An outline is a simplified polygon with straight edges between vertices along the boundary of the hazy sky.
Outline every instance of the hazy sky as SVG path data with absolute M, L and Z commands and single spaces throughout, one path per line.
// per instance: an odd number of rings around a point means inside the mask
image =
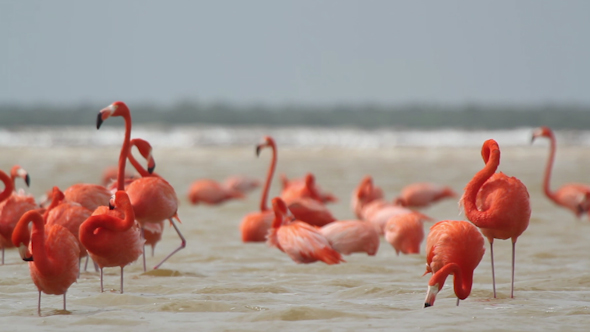
M 590 1 L 467 1 L 256 1 L 252 0 L 218 1 L 12 1 L 0 0 L 0 102 L 50 103 L 111 102 L 118 99 L 130 102 L 152 101 L 162 103 L 191 99 L 207 102 L 225 100 L 236 103 L 318 103 L 367 102 L 390 103 L 425 102 L 455 103 L 472 102 L 517 103 L 569 102 L 590 104 Z

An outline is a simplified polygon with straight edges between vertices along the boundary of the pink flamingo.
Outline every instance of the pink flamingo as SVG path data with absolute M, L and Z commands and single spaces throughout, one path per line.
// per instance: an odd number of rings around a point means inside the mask
M 577 183 L 569 183 L 562 186 L 556 191 L 552 192 L 550 188 L 550 179 L 556 151 L 556 140 L 552 130 L 548 127 L 541 127 L 534 130 L 531 139 L 531 143 L 538 137 L 547 137 L 550 141 L 550 151 L 545 170 L 545 173 L 543 181 L 543 189 L 546 196 L 556 204 L 570 210 L 579 218 L 590 209 L 590 186 L 588 185 Z
M 37 208 L 38 207 L 34 197 L 31 195 L 26 194 L 21 190 L 15 191 L 15 181 L 17 177 L 23 178 L 27 186 L 29 186 L 30 180 L 28 173 L 18 165 L 15 165 L 10 172 L 11 176 L 8 182 L 4 182 L 5 186 L 3 193 L 6 197 L 2 196 L 2 199 L 0 203 L 0 245 L 2 249 L 2 265 L 4 264 L 5 248 L 12 248 L 14 246 L 11 240 L 12 233 L 21 216 L 26 212 Z
M 415 207 L 419 208 L 426 207 L 442 199 L 447 198 L 455 197 L 458 195 L 448 186 L 443 186 L 432 183 L 413 183 L 402 188 L 400 195 L 394 200 L 394 204 L 398 204 L 407 207 Z
M 280 175 L 283 192 L 282 191 L 281 195 L 284 200 L 285 195 L 293 194 L 289 191 L 295 191 L 295 195 L 303 195 L 303 197 L 307 197 L 315 199 L 319 201 L 324 204 L 338 201 L 337 197 L 332 194 L 321 189 L 319 185 L 315 182 L 315 178 L 313 174 L 308 173 L 303 177 L 289 180 L 284 173 Z M 314 193 L 309 193 L 305 187 L 313 187 Z
M 383 201 L 384 197 L 383 190 L 379 187 L 373 185 L 373 180 L 370 175 L 366 175 L 361 181 L 357 187 L 353 192 L 351 199 L 351 207 L 357 218 L 361 218 L 361 213 L 364 207 L 370 202 L 379 200 Z
M 268 234 L 267 243 L 269 246 L 273 246 L 286 253 L 291 259 L 297 263 L 312 263 L 320 260 L 327 264 L 337 264 L 344 261 L 339 253 L 333 249 L 327 239 L 314 227 L 306 223 L 297 220 L 285 221 L 285 217 L 288 213 L 287 206 L 280 198 L 277 197 L 272 199 L 272 204 L 275 215 L 272 226 Z
M 325 237 L 334 249 L 342 254 L 347 255 L 357 252 L 365 252 L 369 255 L 372 256 L 376 254 L 379 247 L 380 241 L 379 235 L 371 224 L 360 220 L 343 220 L 341 221 L 335 221 L 324 226 L 319 229 L 320 233 Z
M 511 298 L 513 298 L 514 284 L 515 250 L 515 246 L 517 239 L 528 227 L 531 211 L 528 192 L 526 187 L 521 181 L 514 177 L 509 177 L 501 172 L 495 173 L 500 162 L 500 150 L 496 141 L 491 139 L 484 142 L 481 153 L 485 164 L 484 168 L 477 173 L 467 185 L 460 202 L 464 207 L 467 218 L 475 225 L 479 227 L 490 243 L 494 297 L 496 299 L 495 281 L 493 257 L 493 241 L 495 239 L 512 239 L 512 269 Z
M 428 284 L 428 289 L 425 301 L 424 307 L 429 307 L 433 305 L 437 294 L 442 288 L 446 279 L 450 273 L 454 275 L 454 290 L 457 297 L 457 305 L 459 305 L 459 300 L 464 300 L 469 296 L 472 288 L 473 272 L 482 259 L 485 251 L 484 244 L 484 240 L 477 228 L 468 222 L 462 221 L 445 220 L 436 223 L 430 228 L 430 232 L 427 238 L 427 245 L 426 249 L 427 257 L 426 270 L 425 274 L 429 273 L 433 274 Z
M 272 156 L 269 168 L 267 174 L 260 202 L 260 211 L 253 212 L 246 215 L 241 222 L 240 227 L 243 242 L 262 242 L 266 241 L 266 235 L 267 235 L 273 220 L 274 215 L 273 211 L 268 208 L 267 203 L 268 194 L 277 162 L 277 151 L 276 144 L 273 138 L 269 136 L 265 136 L 262 143 L 258 144 L 256 147 L 256 155 L 259 156 L 261 150 L 266 147 L 270 147 L 272 151 Z
M 420 251 L 420 245 L 424 237 L 423 223 L 419 215 L 412 213 L 404 213 L 406 214 L 395 215 L 390 218 L 387 222 L 384 229 L 385 233 L 385 238 L 392 246 L 395 250 L 397 255 L 401 252 L 404 254 L 418 254 Z
M 259 187 L 260 186 L 260 182 L 258 179 L 242 175 L 236 175 L 228 177 L 224 180 L 222 185 L 229 189 L 234 190 L 241 192 L 245 194 Z
M 39 292 L 38 301 L 38 315 L 41 316 L 41 292 L 56 295 L 63 295 L 63 307 L 66 311 L 66 293 L 69 288 L 76 280 L 79 272 L 78 261 L 79 249 L 77 239 L 65 228 L 57 224 L 45 225 L 42 215 L 38 211 L 33 210 L 24 213 L 17 224 L 11 239 L 14 245 L 18 247 L 23 260 L 28 261 L 31 277 Z M 29 223 L 33 223 L 31 233 L 29 233 Z
M 242 192 L 225 186 L 214 180 L 208 179 L 200 179 L 193 182 L 190 187 L 187 195 L 190 202 L 195 205 L 202 203 L 210 205 L 217 205 L 232 199 L 241 199 L 245 197 Z

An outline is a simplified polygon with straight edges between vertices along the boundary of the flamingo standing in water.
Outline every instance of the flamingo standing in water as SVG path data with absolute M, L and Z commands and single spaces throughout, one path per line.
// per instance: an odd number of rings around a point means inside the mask
M 131 163 L 136 169 L 142 177 L 131 182 L 126 189 L 134 209 L 136 218 L 143 230 L 143 233 L 147 243 L 152 245 L 152 252 L 155 245 L 155 241 L 160 239 L 163 228 L 163 221 L 168 219 L 176 231 L 181 240 L 181 244 L 153 268 L 156 269 L 179 250 L 184 249 L 187 242 L 172 219 L 174 218 L 181 222 L 177 214 L 178 204 L 178 200 L 175 192 L 173 188 L 168 182 L 158 175 L 153 172 L 155 166 L 155 162 L 152 155 L 152 146 L 145 140 L 136 138 L 130 141 L 130 146 L 136 146 L 142 155 L 148 162 L 148 170 L 144 169 L 135 159 L 130 152 L 128 158 Z M 145 270 L 145 252 L 144 254 L 144 272 Z
M 404 254 L 418 254 L 420 251 L 420 245 L 424 237 L 423 223 L 419 215 L 412 213 L 406 213 L 404 214 L 394 215 L 386 223 L 384 230 L 385 239 L 390 243 L 395 250 L 398 256 L 400 252 Z
M 2 249 L 2 257 L 1 261 L 4 265 L 5 248 L 12 248 L 14 246 L 11 240 L 12 233 L 21 216 L 26 212 L 38 208 L 37 204 L 33 196 L 26 194 L 22 190 L 16 191 L 15 181 L 17 177 L 23 178 L 28 187 L 30 183 L 30 178 L 27 172 L 19 166 L 17 165 L 12 167 L 8 181 L 1 180 L 5 183 L 5 188 L 0 200 L 0 245 Z
M 357 252 L 365 252 L 369 255 L 372 256 L 376 254 L 379 247 L 380 241 L 379 235 L 373 226 L 367 222 L 359 220 L 342 220 L 338 221 L 332 222 L 320 228 L 320 232 L 328 241 L 334 249 L 342 254 L 347 255 Z
M 125 135 L 119 159 L 119 169 L 117 181 L 117 190 L 120 191 L 126 190 L 134 211 L 135 217 L 140 224 L 151 223 L 159 223 L 164 220 L 168 219 L 181 239 L 181 245 L 173 251 L 154 267 L 155 270 L 164 262 L 174 254 L 186 246 L 186 242 L 180 231 L 172 219 L 174 218 L 181 222 L 177 214 L 178 204 L 178 200 L 175 192 L 172 186 L 165 180 L 158 176 L 153 176 L 143 177 L 132 182 L 125 188 L 125 162 L 129 158 L 131 142 L 131 130 L 132 124 L 131 113 L 125 103 L 118 101 L 99 111 L 97 119 L 97 129 L 99 129 L 103 121 L 113 116 L 120 116 L 124 118 L 125 124 Z M 148 168 L 151 155 L 151 146 L 148 144 L 145 152 L 148 156 Z M 144 145 L 137 145 L 141 153 Z
M 338 201 L 337 197 L 332 194 L 321 189 L 319 185 L 315 182 L 315 178 L 313 174 L 308 173 L 303 177 L 289 180 L 284 173 L 280 175 L 283 192 L 281 194 L 282 198 L 284 199 L 283 193 L 289 192 L 291 190 L 299 191 L 299 192 L 303 191 L 305 196 L 305 187 L 307 182 L 311 181 L 315 194 L 313 198 L 319 201 L 324 204 Z
M 543 189 L 546 196 L 556 204 L 570 210 L 579 218 L 585 213 L 590 210 L 590 186 L 585 184 L 575 183 L 569 183 L 562 186 L 554 192 L 551 191 L 550 186 L 550 179 L 556 151 L 556 140 L 552 130 L 548 127 L 539 127 L 532 132 L 531 144 L 538 137 L 547 137 L 550 141 L 550 151 L 545 170 L 545 173 L 543 181 Z
M 287 206 L 284 201 L 277 197 L 272 199 L 272 204 L 275 215 L 267 240 L 268 245 L 276 247 L 287 254 L 291 259 L 297 263 L 312 263 L 320 260 L 327 264 L 337 264 L 344 261 L 339 253 L 333 249 L 327 239 L 314 227 L 306 223 L 296 220 L 292 220 L 293 216 L 288 216 L 288 211 Z M 289 220 L 285 221 L 286 215 Z
M 514 284 L 515 252 L 515 246 L 517 239 L 528 227 L 531 211 L 528 192 L 526 187 L 521 181 L 514 177 L 509 177 L 501 172 L 495 173 L 500 162 L 500 149 L 496 141 L 491 139 L 484 142 L 481 153 L 486 166 L 477 173 L 467 185 L 460 201 L 464 208 L 467 218 L 480 229 L 489 241 L 492 269 L 494 299 L 496 295 L 493 252 L 493 239 L 512 239 L 512 267 L 511 298 L 513 298 Z
M 351 207 L 357 218 L 362 218 L 362 211 L 369 202 L 376 201 L 384 201 L 384 195 L 382 189 L 379 187 L 374 185 L 372 177 L 369 175 L 367 175 L 361 179 L 361 181 L 357 187 L 353 192 L 351 198 Z
M 431 183 L 413 183 L 402 188 L 399 196 L 394 200 L 394 204 L 398 204 L 407 207 L 423 208 L 442 199 L 455 197 L 458 195 L 449 187 Z
M 222 185 L 230 189 L 239 191 L 245 194 L 259 187 L 260 186 L 260 182 L 258 179 L 242 175 L 235 175 L 227 177 L 224 181 Z
M 141 237 L 139 225 L 135 221 L 135 217 L 133 207 L 126 192 L 122 190 L 115 192 L 114 204 L 110 204 L 110 207 L 102 206 L 94 211 L 91 217 L 84 221 L 79 230 L 79 238 L 82 243 L 87 249 L 90 256 L 98 265 L 100 269 L 101 285 L 101 292 L 104 292 L 103 283 L 103 267 L 115 267 L 119 266 L 121 270 L 121 287 L 120 292 L 123 293 L 123 270 L 125 266 L 138 259 L 143 252 L 143 247 L 144 241 Z
M 272 151 L 272 156 L 260 201 L 260 211 L 253 212 L 246 215 L 241 222 L 240 227 L 243 242 L 264 242 L 272 223 L 274 215 L 273 211 L 268 208 L 267 203 L 268 194 L 277 162 L 277 151 L 276 144 L 273 138 L 269 136 L 265 136 L 262 143 L 258 144 L 256 147 L 256 155 L 259 156 L 261 150 L 266 147 L 270 147 Z
M 336 220 L 328 208 L 323 204 L 316 187 L 314 175 L 309 172 L 304 179 L 306 180 L 295 185 L 291 185 L 282 191 L 281 196 L 282 200 L 286 203 L 289 209 L 296 219 L 310 224 L 316 226 L 321 227 Z
M 216 181 L 209 179 L 201 179 L 193 182 L 190 187 L 187 195 L 190 202 L 194 205 L 201 203 L 212 205 L 217 205 L 232 199 L 241 199 L 245 197 L 241 191 L 228 187 Z
M 463 300 L 469 296 L 472 288 L 473 272 L 482 259 L 485 251 L 484 244 L 484 240 L 477 228 L 470 223 L 465 221 L 444 220 L 436 223 L 431 227 L 427 239 L 427 245 L 426 249 L 427 257 L 426 270 L 425 274 L 429 273 L 433 274 L 428 284 L 428 289 L 424 305 L 424 307 L 428 307 L 433 306 L 437 293 L 441 290 L 448 275 L 453 273 L 454 279 L 454 290 L 457 297 L 457 305 L 459 305 L 459 300 Z
M 79 273 L 78 259 L 79 255 L 79 248 L 77 239 L 65 228 L 57 224 L 45 225 L 42 215 L 38 211 L 33 210 L 25 213 L 20 219 L 12 236 L 13 244 L 19 248 L 22 259 L 29 262 L 30 275 L 39 292 L 38 303 L 38 315 L 41 316 L 41 292 L 56 295 L 63 295 L 63 309 L 66 310 L 66 291 L 76 280 Z M 29 223 L 33 223 L 31 233 L 29 233 Z

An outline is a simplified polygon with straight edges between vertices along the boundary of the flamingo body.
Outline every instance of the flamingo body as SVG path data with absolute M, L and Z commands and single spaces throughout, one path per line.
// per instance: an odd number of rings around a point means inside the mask
M 243 198 L 244 194 L 239 191 L 227 188 L 224 186 L 213 180 L 207 179 L 201 179 L 203 180 L 198 180 L 192 183 L 189 189 L 188 196 L 189 201 L 193 204 L 197 204 L 201 202 L 210 205 L 216 205 L 235 198 Z
M 38 207 L 33 196 L 24 193 L 23 191 L 19 190 L 19 192 L 14 192 L 5 200 L 0 203 L 0 245 L 3 248 L 10 248 L 14 247 L 11 238 L 14 228 L 23 214 L 28 211 L 36 209 Z
M 236 176 L 231 176 L 225 179 L 222 185 L 231 190 L 236 191 L 242 192 L 244 194 L 249 192 L 255 189 L 260 186 L 260 182 L 258 179 L 240 175 L 234 175 Z
M 320 232 L 328 241 L 334 249 L 342 254 L 347 255 L 358 252 L 365 252 L 369 255 L 372 256 L 376 254 L 378 250 L 380 242 L 379 235 L 371 224 L 360 220 L 344 220 L 330 223 L 320 228 Z
M 240 225 L 240 229 L 243 242 L 262 242 L 266 241 L 266 237 L 271 226 L 274 217 L 274 213 L 270 210 L 258 212 L 253 212 L 246 215 L 243 219 Z
M 59 225 L 68 229 L 75 238 L 79 248 L 79 258 L 87 256 L 86 247 L 79 241 L 79 230 L 80 226 L 86 219 L 92 215 L 92 211 L 74 202 L 63 202 L 50 210 L 47 215 L 46 226 Z
M 401 253 L 406 254 L 418 254 L 420 251 L 420 245 L 424 238 L 423 222 L 420 218 L 420 216 L 413 213 L 407 213 L 403 214 L 395 215 L 388 220 L 384 229 L 385 238 L 392 246 L 395 250 L 397 254 Z
M 158 223 L 164 220 L 174 217 L 178 208 L 178 200 L 175 192 L 173 188 L 167 181 L 162 178 L 156 177 L 144 177 L 131 182 L 126 189 L 128 195 L 135 213 L 135 217 L 140 224 L 151 223 Z
M 90 210 L 94 211 L 98 206 L 107 206 L 112 195 L 112 192 L 106 188 L 100 185 L 83 183 L 79 183 L 71 186 L 64 191 L 65 200 L 72 202 L 76 202 Z
M 458 195 L 449 187 L 431 183 L 415 183 L 407 186 L 402 189 L 400 195 L 397 199 L 403 206 L 412 207 L 426 207 L 444 198 L 451 197 L 455 197 Z

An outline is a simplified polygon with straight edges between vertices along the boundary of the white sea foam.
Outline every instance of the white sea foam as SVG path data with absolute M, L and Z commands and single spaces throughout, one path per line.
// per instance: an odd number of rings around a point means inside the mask
M 501 146 L 529 146 L 532 128 L 522 128 L 507 130 L 486 130 L 476 131 L 452 129 L 425 130 L 373 129 L 306 127 L 238 127 L 216 126 L 135 126 L 131 137 L 140 137 L 149 141 L 155 146 L 180 147 L 209 146 L 239 146 L 256 144 L 264 134 L 273 136 L 279 145 L 294 147 L 339 147 L 361 149 L 372 149 L 388 147 L 477 147 L 487 139 L 492 138 L 498 141 Z M 92 127 L 31 127 L 0 129 L 0 145 L 7 147 L 37 146 L 41 147 L 64 146 L 116 146 L 120 144 L 123 136 L 123 128 L 103 126 L 99 131 Z M 590 146 L 590 131 L 557 131 L 556 134 L 559 145 Z M 548 144 L 544 140 L 534 145 L 542 146 Z

